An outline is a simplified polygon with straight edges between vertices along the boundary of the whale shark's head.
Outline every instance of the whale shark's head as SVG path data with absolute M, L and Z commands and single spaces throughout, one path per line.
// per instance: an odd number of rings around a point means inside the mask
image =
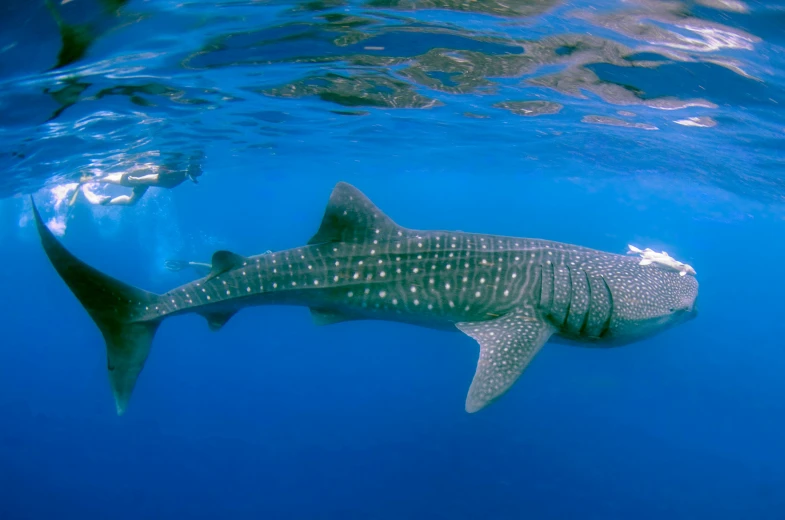
M 612 286 L 614 309 L 611 325 L 606 338 L 615 344 L 626 344 L 652 335 L 695 318 L 697 314 L 698 283 L 693 275 L 680 276 L 678 272 L 651 266 L 641 266 L 635 277 L 618 280 Z

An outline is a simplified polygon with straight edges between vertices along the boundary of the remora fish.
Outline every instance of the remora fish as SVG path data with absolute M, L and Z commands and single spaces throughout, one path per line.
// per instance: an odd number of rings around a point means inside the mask
M 414 230 L 399 226 L 353 186 L 340 181 L 333 190 L 319 230 L 305 246 L 247 258 L 224 250 L 214 253 L 210 275 L 159 295 L 130 286 L 88 266 L 66 250 L 45 225 L 33 205 L 38 232 L 44 249 L 54 267 L 96 323 L 106 342 L 109 376 L 119 415 L 123 414 L 149 352 L 155 332 L 164 318 L 189 313 L 204 315 L 212 331 L 221 328 L 238 310 L 255 305 L 276 304 L 308 306 L 317 325 L 353 320 L 370 319 L 404 322 L 432 328 L 461 331 L 478 341 L 481 355 L 464 405 L 467 412 L 476 412 L 507 392 L 551 335 L 590 345 L 611 346 L 625 344 L 659 332 L 696 316 L 697 279 L 657 265 L 640 266 L 637 259 L 553 241 L 459 232 Z

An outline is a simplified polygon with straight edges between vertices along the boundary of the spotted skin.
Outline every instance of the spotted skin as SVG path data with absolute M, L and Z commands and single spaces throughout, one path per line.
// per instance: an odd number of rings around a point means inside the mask
M 272 304 L 308 306 L 317 325 L 364 319 L 395 321 L 448 330 L 460 330 L 480 343 L 480 359 L 465 405 L 470 413 L 481 409 L 508 390 L 552 334 L 569 341 L 598 346 L 626 344 L 694 317 L 698 285 L 696 279 L 657 265 L 640 266 L 637 259 L 551 241 L 459 232 L 414 230 L 398 226 L 357 189 L 346 183 L 338 183 L 332 194 L 319 231 L 306 246 L 246 258 L 223 250 L 215 253 L 212 274 L 158 296 L 148 294 L 126 286 L 115 289 L 121 296 L 125 323 L 157 324 L 166 317 L 195 312 L 205 316 L 212 329 L 220 329 L 236 311 L 249 306 Z M 126 402 L 135 377 L 129 387 L 121 391 Z M 91 304 L 80 297 L 89 313 Z

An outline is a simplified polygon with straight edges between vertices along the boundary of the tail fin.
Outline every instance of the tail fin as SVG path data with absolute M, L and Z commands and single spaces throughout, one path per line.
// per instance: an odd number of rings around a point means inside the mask
M 138 319 L 144 312 L 144 307 L 156 303 L 158 295 L 132 287 L 104 274 L 81 261 L 63 247 L 44 223 L 34 203 L 31 198 L 37 229 L 45 252 L 58 273 L 87 311 L 102 333 L 106 343 L 109 377 L 115 399 L 118 416 L 124 413 L 136 381 L 148 356 L 154 335 L 160 323 L 160 319 L 144 321 Z

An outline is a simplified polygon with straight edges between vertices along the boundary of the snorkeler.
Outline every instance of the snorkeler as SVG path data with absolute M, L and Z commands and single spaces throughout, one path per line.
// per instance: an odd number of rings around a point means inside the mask
M 80 186 L 69 203 L 71 207 L 75 202 L 79 191 L 83 192 L 89 203 L 96 205 L 133 205 L 145 194 L 150 187 L 169 188 L 174 188 L 189 179 L 198 184 L 197 177 L 202 175 L 201 163 L 196 158 L 201 158 L 203 154 L 199 154 L 192 158 L 186 170 L 172 168 L 169 164 L 161 167 L 155 166 L 147 166 L 128 171 L 107 174 L 102 176 L 83 176 L 80 180 Z M 98 195 L 90 191 L 85 184 L 96 183 L 114 184 L 132 188 L 132 195 L 122 195 L 114 197 L 107 195 Z M 143 173 L 148 169 L 152 173 Z M 137 170 L 141 174 L 136 174 Z
M 211 263 L 206 263 L 178 260 L 165 260 L 165 267 L 171 271 L 180 271 L 188 267 L 190 267 L 201 277 L 207 276 L 210 272 L 212 268 Z
M 179 260 L 165 260 L 165 267 L 171 271 L 180 271 L 188 267 L 192 268 L 200 277 L 208 276 L 213 266 L 209 263 Z M 268 250 L 261 254 L 271 254 L 272 250 Z

